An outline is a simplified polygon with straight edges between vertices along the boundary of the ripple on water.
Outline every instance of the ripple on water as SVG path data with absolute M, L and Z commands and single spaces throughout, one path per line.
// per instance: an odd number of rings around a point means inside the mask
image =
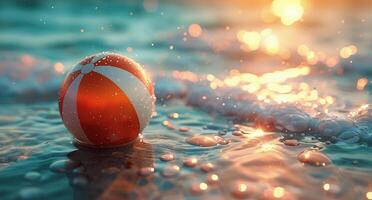
M 298 160 L 303 163 L 309 164 L 315 166 L 325 166 L 331 164 L 331 160 L 324 154 L 316 150 L 305 150 L 298 155 Z
M 219 136 L 211 135 L 195 135 L 186 139 L 186 142 L 193 145 L 204 147 L 210 147 L 215 146 L 218 144 L 224 145 L 229 143 L 228 141 L 223 138 Z
M 0 125 L 4 125 L 14 123 L 18 121 L 20 119 L 16 116 L 10 115 L 0 115 Z

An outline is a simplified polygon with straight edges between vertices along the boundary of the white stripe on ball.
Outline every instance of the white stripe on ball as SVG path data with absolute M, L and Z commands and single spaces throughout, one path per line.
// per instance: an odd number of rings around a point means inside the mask
M 62 111 L 62 117 L 65 123 L 68 124 L 71 130 L 69 131 L 73 132 L 78 140 L 83 143 L 92 144 L 86 136 L 80 124 L 80 121 L 78 117 L 77 108 L 77 99 L 78 89 L 81 81 L 83 77 L 83 74 L 79 74 L 73 81 L 68 88 L 66 93 L 64 97 Z

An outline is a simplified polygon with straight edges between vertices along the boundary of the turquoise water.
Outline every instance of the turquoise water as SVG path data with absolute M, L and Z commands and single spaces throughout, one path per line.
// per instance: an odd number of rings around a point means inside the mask
M 245 5 L 206 4 L 160 1 L 154 10 L 144 8 L 143 2 L 101 1 L 78 2 L 72 1 L 1 1 L 0 6 L 0 170 L 0 199 L 120 199 L 127 198 L 152 199 L 367 199 L 368 192 L 372 192 L 371 157 L 372 136 L 369 82 L 361 92 L 354 89 L 358 78 L 370 78 L 370 55 L 371 41 L 368 33 L 371 23 L 370 6 L 332 9 L 326 6 L 307 12 L 311 17 L 292 27 L 285 27 L 279 23 L 264 24 L 259 17 L 259 8 Z M 132 58 L 145 66 L 155 83 L 157 100 L 156 114 L 139 139 L 130 146 L 116 149 L 93 150 L 75 146 L 58 113 L 57 96 L 60 84 L 66 72 L 84 56 L 103 51 L 115 51 Z M 306 101 L 280 104 L 259 101 L 254 94 L 249 94 L 239 86 L 223 85 L 213 90 L 207 73 L 221 80 L 231 75 L 230 69 L 261 75 L 265 73 L 295 67 L 304 62 L 303 58 L 297 54 L 297 44 L 303 43 L 333 56 L 335 49 L 354 43 L 358 48 L 358 54 L 347 59 L 340 59 L 334 68 L 325 67 L 324 61 L 311 65 L 311 73 L 285 81 L 295 89 L 302 82 L 317 90 L 320 98 L 331 94 L 335 103 L 323 107 L 313 108 L 306 107 Z M 269 55 L 262 50 L 247 52 L 241 50 L 241 43 L 235 39 L 239 30 L 260 31 L 270 26 L 280 39 L 280 44 L 286 47 L 292 55 L 288 60 L 277 55 Z M 187 142 L 194 135 L 220 136 L 224 142 L 205 147 L 194 145 Z M 189 37 L 187 28 L 190 23 L 199 23 L 204 30 L 200 38 Z M 322 154 L 301 161 L 301 152 L 313 150 Z M 198 162 L 195 167 L 188 167 L 182 162 L 188 158 L 195 158 Z M 168 162 L 159 159 L 165 153 L 174 153 L 175 159 Z M 55 66 L 64 65 L 62 73 Z M 164 126 L 164 121 L 170 122 L 173 126 Z M 191 72 L 177 74 L 174 70 Z M 291 145 L 290 139 L 299 145 Z M 351 18 L 347 13 L 355 13 Z

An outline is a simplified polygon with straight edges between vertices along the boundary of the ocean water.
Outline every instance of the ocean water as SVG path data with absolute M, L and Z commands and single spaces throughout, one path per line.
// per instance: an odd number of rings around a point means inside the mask
M 0 199 L 266 199 L 372 199 L 372 118 L 370 102 L 371 56 L 371 5 L 363 1 L 320 2 L 305 9 L 303 20 L 291 26 L 285 26 L 278 21 L 263 22 L 262 15 L 265 6 L 252 1 L 227 3 L 223 2 L 204 3 L 196 2 L 146 1 L 0 1 Z M 59 87 L 68 70 L 83 57 L 103 51 L 114 51 L 127 56 L 142 64 L 153 79 L 157 99 L 156 113 L 137 141 L 128 146 L 114 149 L 95 150 L 77 146 L 59 116 L 57 101 Z M 261 47 L 256 50 L 246 50 L 251 44 L 249 39 L 241 39 L 239 33 L 255 32 L 260 35 Z M 358 51 L 348 49 L 356 55 L 340 56 L 341 48 L 354 45 Z M 202 29 L 201 35 L 194 36 L 189 24 L 198 24 Z

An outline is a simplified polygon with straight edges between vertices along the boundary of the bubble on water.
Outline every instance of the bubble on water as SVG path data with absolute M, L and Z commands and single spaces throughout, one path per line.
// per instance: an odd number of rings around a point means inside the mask
M 298 146 L 299 145 L 299 141 L 295 139 L 286 139 L 286 141 L 285 139 L 283 143 L 288 146 Z
M 212 184 L 210 185 L 218 183 L 219 179 L 219 176 L 216 174 L 208 174 L 206 182 L 209 184 Z
M 147 176 L 153 174 L 155 172 L 155 168 L 153 167 L 143 167 L 138 170 L 138 174 L 142 176 Z
M 166 166 L 162 169 L 161 174 L 164 177 L 174 177 L 179 175 L 180 173 L 181 168 L 177 165 L 168 165 Z
M 209 162 L 207 163 L 203 163 L 200 167 L 200 169 L 204 172 L 210 172 L 215 170 L 215 166 L 211 163 Z
M 59 160 L 54 162 L 53 162 L 49 167 L 51 171 L 61 173 L 65 173 L 66 171 L 70 171 L 79 166 L 79 164 L 71 160 Z
M 298 155 L 298 160 L 303 163 L 309 164 L 315 166 L 325 166 L 330 164 L 331 162 L 331 160 L 324 154 L 316 150 L 305 150 Z
M 74 186 L 81 187 L 85 187 L 88 183 L 88 179 L 84 176 L 78 176 L 74 178 L 73 179 L 72 183 Z
M 195 135 L 186 139 L 186 142 L 190 144 L 198 146 L 207 147 L 215 146 L 218 144 L 227 144 L 228 142 L 223 138 L 219 136 L 211 135 Z
M 199 195 L 203 193 L 208 190 L 208 184 L 203 182 L 201 183 L 196 183 L 191 185 L 190 189 L 190 193 L 194 195 Z
M 44 195 L 41 189 L 36 187 L 27 187 L 29 188 L 24 188 L 20 190 L 19 195 L 20 198 L 23 199 L 27 200 L 36 199 L 34 200 L 38 199 L 42 199 Z
M 160 160 L 168 162 L 169 161 L 171 161 L 175 159 L 175 155 L 173 153 L 167 152 L 165 153 L 160 156 Z
M 180 127 L 179 130 L 181 132 L 188 132 L 190 129 L 186 127 Z
M 189 157 L 191 158 L 185 158 L 183 161 L 183 165 L 185 165 L 187 167 L 195 167 L 198 163 L 198 159 L 193 157 Z
M 36 172 L 27 172 L 24 177 L 26 179 L 32 181 L 39 180 L 41 176 L 40 173 Z

